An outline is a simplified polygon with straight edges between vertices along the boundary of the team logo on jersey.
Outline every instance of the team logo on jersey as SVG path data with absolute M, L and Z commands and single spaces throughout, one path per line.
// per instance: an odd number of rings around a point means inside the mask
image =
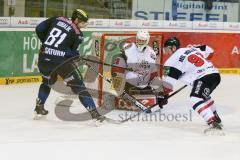
M 145 68 L 144 69 L 150 68 L 150 63 L 149 65 L 148 61 L 142 60 L 139 64 L 140 69 L 141 68 Z
M 156 58 L 155 54 L 151 53 L 150 56 L 153 60 L 156 60 Z

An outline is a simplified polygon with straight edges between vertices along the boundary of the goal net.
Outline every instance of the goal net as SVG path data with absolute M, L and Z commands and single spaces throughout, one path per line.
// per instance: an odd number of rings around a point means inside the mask
M 93 32 L 92 35 L 92 41 L 93 39 L 92 48 L 92 54 L 99 57 L 101 63 L 106 63 L 111 64 L 112 60 L 115 55 L 120 53 L 120 51 L 126 43 L 130 43 L 135 42 L 136 32 L 112 33 L 105 33 Z M 113 90 L 113 89 L 110 83 L 106 82 L 101 76 L 98 76 L 98 98 L 97 102 L 99 106 L 110 106 L 108 107 L 114 106 L 119 109 L 124 109 L 135 110 L 135 107 L 133 107 L 129 105 L 124 103 L 124 102 L 117 98 L 117 99 L 113 96 L 105 93 L 104 91 L 109 91 Z M 163 37 L 161 33 L 150 32 L 150 37 L 149 46 L 151 46 L 158 56 L 158 63 L 162 64 L 163 59 L 162 46 L 163 41 Z M 99 66 L 98 70 L 100 74 L 104 75 L 104 77 L 111 79 L 111 71 L 110 73 L 111 67 L 109 66 L 103 65 L 99 65 Z M 160 67 L 159 72 L 159 74 L 162 75 L 162 70 Z

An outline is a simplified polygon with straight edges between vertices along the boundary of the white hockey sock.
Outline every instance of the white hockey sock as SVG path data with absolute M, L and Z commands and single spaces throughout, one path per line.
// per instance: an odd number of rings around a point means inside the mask
M 205 121 L 206 122 L 208 123 L 214 116 L 213 112 L 211 108 L 212 104 L 213 106 L 214 101 L 212 99 L 205 101 L 203 99 L 195 97 L 190 97 L 190 100 L 192 104 L 192 108 L 199 114 L 201 115 L 199 116 L 202 116 Z
M 215 112 L 216 111 L 216 107 L 214 103 L 214 100 L 213 99 L 209 99 L 213 101 L 213 103 L 210 108 L 211 108 L 212 112 Z

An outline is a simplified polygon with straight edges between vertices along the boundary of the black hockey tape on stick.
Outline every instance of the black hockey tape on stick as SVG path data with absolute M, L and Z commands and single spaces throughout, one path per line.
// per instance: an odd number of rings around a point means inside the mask
M 183 86 L 168 96 L 167 99 L 171 98 L 173 96 L 178 93 L 182 90 L 188 86 L 186 85 Z M 121 123 L 124 123 L 136 117 L 140 114 L 140 112 L 136 114 L 134 114 L 134 115 L 127 118 L 121 121 Z M 148 106 L 148 110 L 150 110 L 156 106 L 157 105 L 159 104 L 157 103 L 153 105 L 152 104 L 149 108 Z

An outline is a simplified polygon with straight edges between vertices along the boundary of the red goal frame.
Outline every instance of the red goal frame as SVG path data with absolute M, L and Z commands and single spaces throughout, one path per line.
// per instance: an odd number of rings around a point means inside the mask
M 125 32 L 123 33 L 102 33 L 102 34 L 100 38 L 100 43 L 99 58 L 101 63 L 104 63 L 105 47 L 104 49 L 105 43 L 105 41 L 106 37 L 115 36 L 115 37 L 120 36 L 130 37 L 130 36 L 134 37 L 136 36 L 136 32 Z M 162 49 L 163 45 L 163 34 L 159 32 L 150 32 L 150 40 L 149 44 L 151 41 L 151 37 L 160 37 L 160 43 L 158 43 L 158 54 L 160 58 L 159 59 L 159 63 L 162 64 L 163 62 L 163 53 Z M 103 86 L 103 81 L 104 81 L 102 77 L 100 76 L 98 76 L 98 104 L 101 108 L 103 101 L 103 92 L 102 94 Z M 103 65 L 99 65 L 99 69 L 98 67 L 99 73 L 103 75 L 104 70 L 103 69 Z M 162 65 L 160 65 L 160 76 L 162 76 Z

